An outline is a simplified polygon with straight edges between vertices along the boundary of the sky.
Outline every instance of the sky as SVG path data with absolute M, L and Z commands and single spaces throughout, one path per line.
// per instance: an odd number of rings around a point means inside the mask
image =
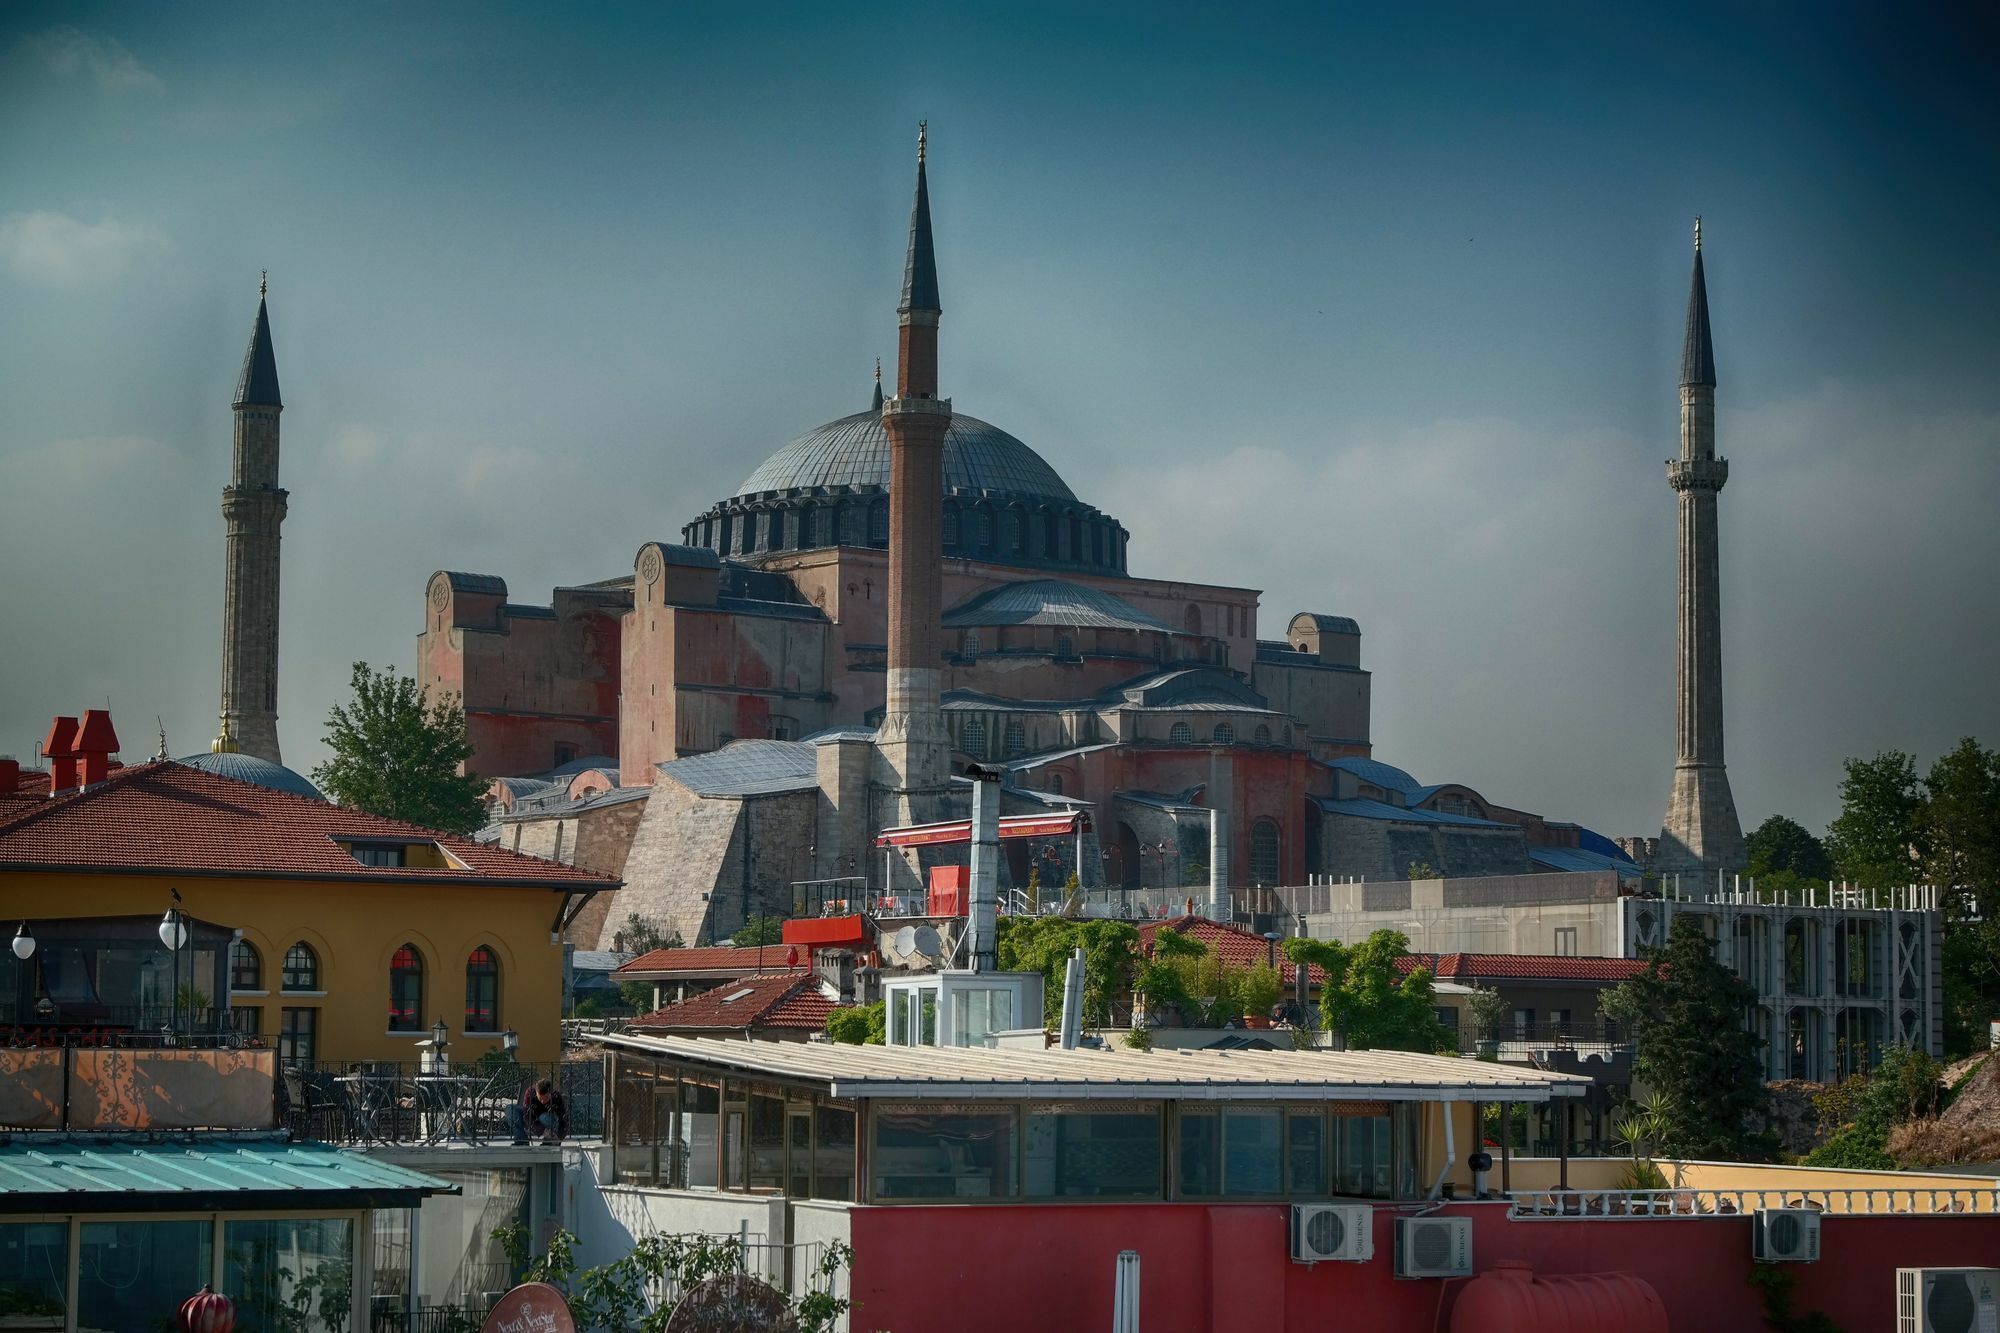
M 0 751 L 30 757 L 53 715 L 111 703 L 127 757 L 205 750 L 216 726 L 230 401 L 265 269 L 285 408 L 281 734 L 287 763 L 310 771 L 353 661 L 413 668 L 426 578 L 439 567 L 503 575 L 516 602 L 627 571 L 642 541 L 671 538 L 791 437 L 866 406 L 875 356 L 892 359 L 916 122 L 926 117 L 943 307 L 942 384 L 959 409 L 1013 432 L 1129 530 L 1133 573 L 1260 588 L 1264 637 L 1301 609 L 1356 617 L 1374 686 L 1374 753 L 1418 775 L 1613 835 L 1658 832 L 1672 774 L 1675 505 L 1661 462 L 1678 448 L 1678 370 L 1694 215 L 1702 215 L 1717 365 L 1729 772 L 1746 829 L 1779 812 L 1820 830 L 1836 813 L 1842 759 L 1897 747 L 1928 761 L 1966 734 L 2000 745 L 2000 527 L 1990 515 L 2000 488 L 2000 109 L 1986 69 L 2000 26 L 1944 6 L 1130 6 L 13 4 L 0 10 Z

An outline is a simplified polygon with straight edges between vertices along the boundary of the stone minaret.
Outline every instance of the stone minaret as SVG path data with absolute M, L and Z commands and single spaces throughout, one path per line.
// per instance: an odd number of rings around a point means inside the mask
M 233 403 L 235 417 L 231 480 L 223 495 L 226 536 L 225 604 L 219 748 L 234 749 L 281 764 L 276 724 L 280 588 L 280 529 L 287 512 L 287 492 L 278 486 L 281 399 L 263 285 L 260 281 L 260 303 Z
M 935 819 L 948 785 L 948 745 L 940 705 L 943 445 L 951 414 L 951 402 L 938 396 L 937 339 L 941 314 L 926 179 L 926 135 L 920 124 L 916 185 L 899 316 L 898 376 L 895 395 L 883 403 L 883 423 L 890 443 L 889 616 L 886 710 L 876 738 L 898 819 Z
M 1678 496 L 1680 516 L 1676 680 L 1676 767 L 1656 864 L 1664 874 L 1706 872 L 1712 885 L 1716 872 L 1744 869 L 1744 841 L 1725 769 L 1721 669 L 1717 501 L 1728 475 L 1728 463 L 1715 452 L 1714 403 L 1716 380 L 1701 248 L 1700 222 L 1696 220 L 1694 261 L 1681 375 L 1681 446 L 1679 458 L 1668 461 L 1668 481 Z

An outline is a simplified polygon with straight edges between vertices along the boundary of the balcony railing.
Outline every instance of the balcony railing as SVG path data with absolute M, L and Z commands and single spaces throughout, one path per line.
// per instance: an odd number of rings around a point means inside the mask
M 1802 1208 L 1826 1213 L 1884 1215 L 1950 1213 L 2000 1214 L 2000 1195 L 1993 1184 L 1968 1184 L 1965 1188 L 1779 1189 L 1701 1189 L 1513 1191 L 1509 1216 L 1527 1220 L 1557 1219 L 1634 1220 L 1669 1218 L 1693 1219 L 1738 1216 L 1765 1208 Z
M 296 1137 L 349 1145 L 505 1144 L 516 1139 L 514 1112 L 527 1089 L 547 1078 L 563 1096 L 568 1112 L 567 1139 L 598 1139 L 603 1132 L 603 1068 L 600 1060 L 549 1063 L 457 1062 L 440 1071 L 423 1064 L 374 1062 L 293 1064 L 282 1069 L 281 1120 Z M 521 1132 L 539 1138 L 540 1130 L 524 1125 Z

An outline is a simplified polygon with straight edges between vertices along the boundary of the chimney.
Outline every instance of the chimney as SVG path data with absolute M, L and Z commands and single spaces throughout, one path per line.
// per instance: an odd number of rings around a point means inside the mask
M 81 781 L 83 786 L 91 786 L 104 781 L 108 775 L 110 756 L 120 748 L 108 710 L 92 709 L 86 711 L 71 747 L 81 763 Z
M 51 770 L 50 797 L 63 795 L 77 786 L 77 771 L 75 743 L 78 732 L 77 718 L 69 716 L 59 716 L 53 719 L 52 728 L 42 747 L 43 756 L 49 761 Z
M 18 789 L 19 784 L 20 766 L 17 760 L 11 757 L 0 757 L 0 795 L 10 795 Z
M 970 903 L 968 909 L 969 962 L 973 971 L 993 971 L 996 967 L 996 914 L 1002 772 L 997 768 L 974 764 L 967 769 L 973 787 L 971 829 Z

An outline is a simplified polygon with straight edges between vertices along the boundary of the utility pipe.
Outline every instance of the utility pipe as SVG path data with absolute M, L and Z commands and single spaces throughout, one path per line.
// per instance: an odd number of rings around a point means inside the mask
M 1443 1107 L 1444 1123 L 1445 1157 L 1440 1169 L 1429 1190 L 1427 1197 L 1434 1199 L 1440 1198 L 1443 1184 L 1456 1162 L 1455 1136 L 1453 1122 L 1453 1102 L 1445 1101 L 1439 1104 Z

